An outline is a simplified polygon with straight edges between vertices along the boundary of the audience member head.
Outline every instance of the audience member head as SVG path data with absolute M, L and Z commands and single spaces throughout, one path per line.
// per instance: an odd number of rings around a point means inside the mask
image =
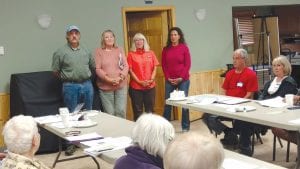
M 166 148 L 169 142 L 173 139 L 175 135 L 175 131 L 174 128 L 171 123 L 161 116 L 150 113 L 145 113 L 138 118 L 133 129 L 132 136 L 133 141 L 135 145 L 139 146 L 141 149 L 154 156 L 159 156 L 162 158 Z
M 140 33 L 136 33 L 133 38 L 132 47 L 131 46 L 131 51 L 136 51 L 136 49 L 141 48 L 139 49 L 144 49 L 145 51 L 149 51 L 150 49 L 150 47 L 147 41 L 147 40 L 144 35 Z
M 291 65 L 287 58 L 288 57 L 282 56 L 280 56 L 273 59 L 272 64 L 273 74 L 274 72 L 275 76 L 278 76 L 278 73 L 283 75 L 284 76 L 288 76 L 290 75 L 292 70 Z
M 241 48 L 240 49 L 236 49 L 233 53 L 233 66 L 237 69 L 244 69 L 242 68 L 246 67 L 246 62 L 248 58 L 248 55 L 246 50 Z
M 31 157 L 33 157 L 35 153 L 38 149 L 40 144 L 40 135 L 38 131 L 37 125 L 33 118 L 34 117 L 29 116 L 20 115 L 16 116 L 15 116 L 8 121 L 5 125 L 2 133 L 4 137 L 4 141 L 7 147 L 8 151 L 12 152 L 13 153 Z
M 185 40 L 183 32 L 179 27 L 173 27 L 169 30 L 168 34 L 167 47 L 171 47 L 173 44 L 173 46 L 175 45 L 176 46 L 178 44 L 182 44 L 180 43 L 184 44 L 186 43 Z
M 220 169 L 222 165 L 224 158 L 224 151 L 222 146 L 217 139 L 210 135 L 202 135 L 199 133 L 193 132 L 189 132 L 180 135 L 175 138 L 168 146 L 166 150 L 163 158 L 164 164 L 164 169 Z
M 77 48 L 79 45 L 80 37 L 81 37 L 79 28 L 78 27 L 74 25 L 71 25 L 67 27 L 66 32 L 66 38 L 68 42 L 72 48 Z
M 106 30 L 102 33 L 101 38 L 101 48 L 106 49 L 104 48 L 111 47 L 115 47 L 113 48 L 117 47 L 115 34 L 114 34 L 112 30 Z

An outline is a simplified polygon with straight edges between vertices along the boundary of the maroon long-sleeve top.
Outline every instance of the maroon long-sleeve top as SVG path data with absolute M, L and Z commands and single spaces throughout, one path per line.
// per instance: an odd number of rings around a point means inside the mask
M 187 45 L 180 43 L 182 44 L 176 45 L 178 46 L 165 47 L 162 52 L 162 67 L 166 80 L 170 78 L 174 79 L 175 78 L 180 78 L 180 77 L 184 80 L 188 80 L 189 78 L 189 73 L 191 65 L 191 58 L 190 54 L 189 49 Z

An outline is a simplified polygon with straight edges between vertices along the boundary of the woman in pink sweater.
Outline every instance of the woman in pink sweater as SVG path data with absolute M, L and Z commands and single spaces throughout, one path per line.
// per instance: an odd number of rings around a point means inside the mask
M 127 84 L 128 66 L 126 57 L 125 57 L 123 49 L 117 47 L 114 33 L 110 30 L 107 30 L 102 33 L 101 42 L 101 47 L 96 49 L 95 54 L 95 60 L 97 79 L 97 85 L 99 89 L 99 93 L 103 108 L 105 112 L 119 117 L 126 118 L 127 93 Z
M 170 98 L 170 93 L 177 89 L 184 92 L 187 97 L 190 83 L 189 76 L 189 72 L 191 65 L 191 58 L 188 46 L 186 45 L 183 33 L 181 29 L 177 27 L 174 27 L 169 30 L 167 44 L 164 48 L 162 52 L 162 67 L 165 77 L 165 99 Z M 188 109 L 182 108 L 182 131 L 185 132 L 189 130 L 190 128 L 189 113 Z M 172 107 L 169 105 L 165 105 L 164 110 L 164 117 L 170 121 Z

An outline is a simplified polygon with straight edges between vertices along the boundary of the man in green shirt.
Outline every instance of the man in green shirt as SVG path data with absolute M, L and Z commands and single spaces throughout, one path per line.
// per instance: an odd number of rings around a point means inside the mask
M 94 72 L 95 68 L 95 64 L 91 53 L 86 47 L 79 43 L 80 39 L 80 31 L 78 27 L 73 25 L 67 27 L 66 33 L 66 37 L 67 43 L 56 51 L 53 55 L 52 65 L 52 69 L 55 75 L 62 80 L 63 84 L 62 91 L 63 98 L 65 106 L 68 107 L 69 111 L 72 112 L 74 111 L 76 106 L 80 103 L 84 103 L 85 109 L 90 110 L 92 109 L 94 90 L 91 81 L 92 72 Z M 65 155 L 72 155 L 74 149 L 68 147 Z
M 84 46 L 79 43 L 80 37 L 80 32 L 78 26 L 72 25 L 68 27 L 66 33 L 67 44 L 57 50 L 53 55 L 52 68 L 55 75 L 60 78 L 63 82 L 63 89 L 62 89 L 64 100 L 65 106 L 67 106 L 70 112 L 73 112 L 77 104 L 83 102 L 85 106 L 85 108 L 89 110 L 92 109 L 93 97 L 93 88 L 90 80 L 92 73 L 95 69 L 95 65 L 94 60 L 90 51 Z

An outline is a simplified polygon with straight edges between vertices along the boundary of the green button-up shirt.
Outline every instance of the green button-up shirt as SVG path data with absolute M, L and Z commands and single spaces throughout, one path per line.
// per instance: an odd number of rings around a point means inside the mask
M 73 49 L 68 45 L 70 44 L 67 44 L 57 50 L 53 55 L 52 66 L 52 70 L 59 73 L 62 80 L 69 81 L 80 81 L 89 79 L 91 76 L 91 71 L 94 71 L 95 67 L 94 58 L 93 58 L 91 53 L 85 46 L 81 45 L 79 45 L 77 49 Z

